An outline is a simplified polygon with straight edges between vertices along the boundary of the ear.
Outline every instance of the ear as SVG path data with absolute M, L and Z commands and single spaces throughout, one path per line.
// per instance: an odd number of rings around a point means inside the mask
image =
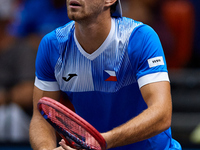
M 105 6 L 108 7 L 112 6 L 117 0 L 105 0 Z

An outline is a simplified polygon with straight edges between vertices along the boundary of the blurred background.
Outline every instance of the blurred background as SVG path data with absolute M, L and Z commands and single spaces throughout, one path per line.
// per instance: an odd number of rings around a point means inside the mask
M 0 150 L 31 150 L 28 133 L 30 120 L 32 115 L 32 94 L 34 79 L 34 74 L 35 70 L 34 66 L 37 49 L 40 41 L 43 36 L 56 28 L 65 24 L 70 21 L 67 15 L 67 11 L 65 5 L 65 0 L 0 0 Z M 200 0 L 121 0 L 123 11 L 123 16 L 129 17 L 149 25 L 156 31 L 160 38 L 165 54 L 168 66 L 169 74 L 171 82 L 173 106 L 172 129 L 172 136 L 181 143 L 184 150 L 200 150 Z

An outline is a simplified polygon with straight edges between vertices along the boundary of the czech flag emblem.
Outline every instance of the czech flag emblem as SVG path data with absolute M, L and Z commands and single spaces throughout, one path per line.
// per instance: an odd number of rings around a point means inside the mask
M 116 72 L 115 71 L 105 70 L 104 71 L 104 80 L 107 81 L 117 81 Z

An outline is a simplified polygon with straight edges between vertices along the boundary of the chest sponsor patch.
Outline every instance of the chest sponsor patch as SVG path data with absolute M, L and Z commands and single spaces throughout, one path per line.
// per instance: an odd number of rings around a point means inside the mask
M 148 58 L 148 63 L 150 68 L 162 65 L 164 65 L 163 57 L 161 55 L 160 57 L 156 57 L 149 59 Z

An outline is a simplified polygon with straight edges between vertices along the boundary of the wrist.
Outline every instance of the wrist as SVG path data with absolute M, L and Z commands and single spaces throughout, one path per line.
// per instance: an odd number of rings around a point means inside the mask
M 111 132 L 105 132 L 107 133 L 102 133 L 102 135 L 106 142 L 106 149 L 114 148 L 112 146 L 113 143 L 112 140 Z

